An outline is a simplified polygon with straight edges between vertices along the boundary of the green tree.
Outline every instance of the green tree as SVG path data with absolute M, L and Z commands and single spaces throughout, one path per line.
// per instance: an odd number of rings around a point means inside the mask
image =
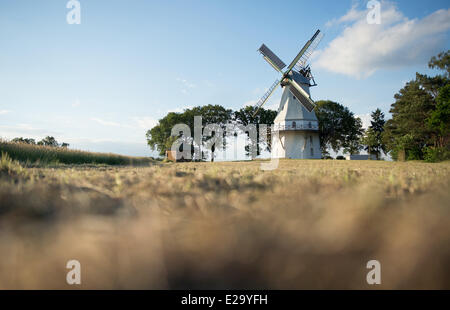
M 430 68 L 439 69 L 445 73 L 431 77 L 416 72 L 416 79 L 409 82 L 394 96 L 395 101 L 391 106 L 392 119 L 386 122 L 384 127 L 385 131 L 382 136 L 382 141 L 386 144 L 386 149 L 394 159 L 397 159 L 399 153 L 404 153 L 407 159 L 424 159 L 424 153 L 430 154 L 430 147 L 436 147 L 441 148 L 448 147 L 448 133 L 449 97 L 448 93 L 450 57 L 449 51 L 440 54 L 432 58 L 428 64 Z
M 381 134 L 384 131 L 385 119 L 384 113 L 378 108 L 373 112 L 371 114 L 371 124 L 369 127 L 371 128 L 376 132 Z
M 427 120 L 427 125 L 433 131 L 432 140 L 433 145 L 424 149 L 424 160 L 431 162 L 435 162 L 450 159 L 450 143 L 449 145 L 450 137 L 450 83 L 440 89 L 438 96 L 436 98 L 436 107 L 431 113 Z
M 377 134 L 373 128 L 369 127 L 365 133 L 364 137 L 361 139 L 361 143 L 365 146 L 365 148 L 370 156 L 371 155 L 375 154 L 376 155 L 378 160 L 379 152 L 378 153 L 379 142 L 379 138 Z
M 359 154 L 360 150 L 364 147 L 361 144 L 360 140 L 364 133 L 364 130 L 362 126 L 362 122 L 360 118 L 356 117 L 357 118 L 353 117 L 353 119 L 348 118 L 349 122 L 347 129 L 348 134 L 347 135 L 345 139 L 345 142 L 343 146 L 343 152 L 347 154 Z
M 381 156 L 381 152 L 386 152 L 386 147 L 382 137 L 384 130 L 385 123 L 384 114 L 380 109 L 376 109 L 371 115 L 371 124 L 365 134 L 362 140 L 362 144 L 365 145 L 365 150 L 371 155 L 375 155 L 378 160 Z
M 437 97 L 441 88 L 448 84 L 449 81 L 448 78 L 443 75 L 439 75 L 432 77 L 423 74 L 417 73 L 416 72 L 416 77 L 415 81 L 418 82 L 422 89 L 427 93 L 433 98 L 433 100 Z
M 402 149 L 405 153 L 407 159 L 423 159 L 422 149 L 426 146 L 430 139 L 431 133 L 425 122 L 433 107 L 433 98 L 421 85 L 418 81 L 414 80 L 406 84 L 394 97 L 396 100 L 391 106 L 390 112 L 393 118 L 387 122 L 385 127 L 386 135 L 391 135 L 384 138 L 384 142 L 387 143 L 388 149 L 395 160 L 397 153 Z M 402 138 L 408 134 L 408 139 Z
M 187 120 L 192 121 L 189 126 L 190 126 L 192 135 L 194 132 L 194 128 L 193 124 L 194 116 L 202 116 L 202 125 L 203 127 L 209 124 L 218 124 L 222 129 L 222 139 L 223 143 L 221 147 L 225 150 L 226 144 L 225 133 L 226 125 L 232 118 L 232 109 L 227 109 L 219 105 L 208 105 L 204 106 L 199 106 L 192 109 L 185 110 Z M 214 161 L 215 154 L 216 148 L 219 146 L 214 143 L 211 147 L 211 152 L 210 156 L 212 161 Z M 203 136 L 203 142 L 213 137 L 208 137 Z M 204 151 L 202 151 L 201 159 L 203 160 L 205 157 Z M 214 135 L 217 135 L 218 133 L 214 131 Z M 194 145 L 194 147 L 199 147 L 197 146 Z
M 321 150 L 323 155 L 325 156 L 329 155 L 328 150 L 330 148 L 337 152 L 343 148 L 345 153 L 356 153 L 361 149 L 360 140 L 363 133 L 362 123 L 360 119 L 355 117 L 353 113 L 346 107 L 338 103 L 329 100 L 327 101 L 317 101 L 315 110 L 319 123 L 319 131 Z
M 163 118 L 159 120 L 158 125 L 154 127 L 147 131 L 146 135 L 148 144 L 152 150 L 157 150 L 160 155 L 164 155 L 166 150 L 170 150 L 172 143 L 178 138 L 174 137 L 171 137 L 171 131 L 173 127 L 177 124 L 186 123 L 185 115 L 181 113 L 170 112 Z
M 271 147 L 271 129 L 270 125 L 272 125 L 277 114 L 277 112 L 269 109 L 260 108 L 257 114 L 253 116 L 253 115 L 256 110 L 256 106 L 247 106 L 233 113 L 233 120 L 237 123 L 246 126 L 250 124 L 254 124 L 257 125 L 257 155 L 260 155 L 262 150 L 259 143 L 261 134 L 259 125 L 263 124 L 267 124 L 266 131 L 267 129 L 266 135 L 267 139 L 266 150 L 270 151 Z M 248 144 L 246 148 L 247 156 L 250 152 L 250 146 Z
M 19 138 L 15 138 L 11 140 L 12 142 L 19 143 L 30 144 L 34 144 L 32 145 L 36 144 L 35 139 L 29 138 L 25 138 L 21 137 Z
M 41 145 L 53 147 L 58 147 L 59 145 L 57 141 L 54 137 L 50 136 L 47 136 L 36 144 Z
M 450 83 L 440 89 L 440 91 L 436 99 L 436 107 L 431 113 L 427 120 L 428 127 L 432 130 L 435 134 L 434 138 L 435 146 L 439 147 L 443 147 L 448 144 L 450 132 Z
M 157 150 L 160 155 L 165 155 L 166 150 L 170 150 L 173 143 L 178 137 L 171 136 L 171 131 L 174 126 L 178 124 L 185 124 L 189 126 L 192 137 L 194 134 L 194 116 L 202 116 L 202 125 L 211 124 L 218 124 L 224 128 L 226 124 L 232 117 L 232 110 L 226 109 L 219 105 L 207 105 L 205 106 L 200 106 L 189 109 L 185 109 L 182 113 L 169 112 L 164 118 L 160 119 L 158 125 L 147 131 L 146 135 L 148 144 L 153 150 Z M 212 150 L 213 154 L 211 154 L 213 160 L 216 147 L 214 144 Z M 194 148 L 199 146 L 194 145 L 192 139 L 188 137 L 188 142 L 193 144 Z M 210 137 L 204 137 L 205 141 Z M 194 153 L 194 149 L 192 147 L 192 153 Z M 205 157 L 202 154 L 202 159 Z
M 450 79 L 450 50 L 447 51 L 443 52 L 442 52 L 437 55 L 438 56 L 433 56 L 429 62 L 428 67 L 434 69 L 439 69 L 447 72 L 444 73 L 447 79 Z

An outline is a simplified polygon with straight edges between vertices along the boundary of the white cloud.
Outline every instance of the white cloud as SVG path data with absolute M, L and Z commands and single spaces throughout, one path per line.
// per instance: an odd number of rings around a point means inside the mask
M 39 128 L 34 127 L 29 124 L 25 124 L 21 124 L 11 125 L 0 125 L 1 137 L 2 138 L 10 139 L 23 136 L 23 137 L 39 139 L 43 137 L 48 135 L 53 136 L 58 136 L 60 133 L 50 130 Z
M 360 11 L 356 8 L 358 8 L 358 3 L 354 3 L 349 11 L 344 15 L 339 18 L 336 18 L 331 20 L 326 23 L 326 27 L 331 27 L 333 26 L 341 23 L 352 22 L 362 18 L 362 17 L 366 15 L 364 11 Z
M 192 83 L 187 81 L 186 79 L 179 78 L 175 79 L 180 83 L 181 83 L 182 87 L 180 91 L 184 94 L 188 94 L 190 89 L 195 88 L 196 86 L 196 85 Z
M 450 28 L 450 9 L 439 10 L 421 19 L 409 19 L 400 12 L 395 5 L 384 0 L 381 4 L 381 24 L 368 24 L 366 18 L 367 10 L 359 10 L 356 6 L 352 6 L 348 13 L 336 20 L 332 20 L 328 24 L 346 24 L 341 34 L 330 42 L 328 46 L 317 53 L 314 64 L 329 71 L 359 78 L 367 77 L 381 69 L 388 69 L 426 63 L 430 57 L 436 54 L 445 47 L 447 32 Z
M 137 124 L 139 128 L 147 130 L 152 128 L 155 127 L 158 123 L 159 122 L 151 117 L 134 117 L 133 119 Z
M 0 110 L 0 115 L 4 115 L 9 113 L 12 111 L 6 110 Z
M 212 82 L 208 80 L 205 80 L 203 81 L 206 86 L 210 88 L 215 87 L 215 84 Z
M 246 102 L 245 102 L 243 106 L 243 107 L 252 106 L 257 105 L 255 104 L 259 101 L 257 100 L 250 100 Z
M 73 107 L 79 107 L 81 104 L 79 99 L 77 99 L 70 105 Z
M 194 84 L 189 82 L 185 79 L 177 78 L 177 81 L 181 82 L 182 84 L 188 88 L 194 88 L 197 86 Z
M 110 121 L 108 121 L 98 118 L 91 118 L 91 120 L 96 122 L 104 126 L 122 127 L 123 127 L 123 125 L 119 123 Z
M 185 106 L 187 107 L 179 108 L 175 108 L 167 110 L 167 113 L 173 112 L 176 113 L 180 113 L 185 112 L 183 111 L 187 109 L 191 109 L 194 107 L 192 106 Z
M 109 121 L 96 117 L 91 118 L 91 121 L 94 121 L 100 124 L 100 125 L 114 127 L 130 129 L 136 130 L 137 129 L 143 129 L 147 130 L 152 128 L 158 124 L 157 120 L 151 117 L 147 116 L 142 116 L 144 117 L 135 117 L 129 118 L 133 121 L 129 121 L 125 123 L 120 123 L 112 121 Z

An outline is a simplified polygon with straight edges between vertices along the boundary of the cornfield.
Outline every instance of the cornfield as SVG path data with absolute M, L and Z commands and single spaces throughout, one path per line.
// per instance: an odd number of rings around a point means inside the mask
M 7 153 L 12 159 L 21 161 L 22 163 L 33 164 L 96 164 L 119 165 L 136 165 L 149 164 L 152 160 L 151 158 L 141 157 L 133 157 L 107 153 L 98 153 L 75 150 L 59 147 L 44 146 L 0 141 L 0 153 Z

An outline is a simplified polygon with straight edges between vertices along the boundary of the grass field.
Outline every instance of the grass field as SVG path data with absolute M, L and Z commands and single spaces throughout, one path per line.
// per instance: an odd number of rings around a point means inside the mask
M 9 142 L 0 140 L 0 154 L 7 153 L 12 159 L 20 161 L 28 165 L 70 164 L 96 164 L 119 165 L 137 165 L 148 164 L 153 161 L 151 158 L 143 157 L 133 157 L 107 153 L 99 153 L 75 150 L 61 147 L 53 147 Z
M 331 161 L 284 160 L 275 171 L 260 171 L 259 162 L 154 164 L 146 167 L 121 167 L 63 166 L 59 168 L 23 168 L 19 164 L 4 158 L 0 166 L 0 289 L 77 288 L 66 284 L 66 262 L 75 258 L 81 262 L 82 282 L 80 288 L 129 289 L 269 288 L 274 289 L 357 289 L 450 288 L 450 163 L 428 164 L 419 162 Z M 373 259 L 379 260 L 382 267 L 382 284 L 376 287 L 366 284 L 366 263 Z

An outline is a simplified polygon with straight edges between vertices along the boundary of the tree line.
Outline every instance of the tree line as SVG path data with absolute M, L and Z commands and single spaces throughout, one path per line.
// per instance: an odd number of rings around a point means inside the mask
M 450 159 L 449 142 L 450 86 L 449 82 L 450 74 L 450 50 L 432 57 L 428 64 L 429 68 L 441 70 L 440 74 L 432 77 L 416 72 L 416 78 L 405 85 L 394 97 L 395 101 L 391 106 L 390 112 L 393 117 L 386 121 L 384 113 L 378 108 L 371 113 L 371 125 L 364 131 L 361 119 L 356 117 L 348 108 L 341 104 L 330 100 L 323 101 L 317 101 L 315 111 L 318 118 L 321 149 L 324 158 L 330 158 L 329 150 L 350 154 L 357 154 L 364 149 L 370 154 L 380 158 L 383 153 L 388 154 L 395 160 L 415 160 L 438 161 Z M 236 111 L 217 105 L 207 105 L 186 109 L 180 113 L 171 112 L 159 120 L 159 124 L 146 132 L 148 146 L 164 155 L 166 150 L 170 150 L 172 144 L 178 137 L 171 136 L 171 129 L 177 124 L 187 124 L 193 133 L 194 125 L 194 116 L 202 116 L 203 125 L 215 123 L 225 127 L 228 122 L 245 126 L 249 124 L 272 124 L 278 112 L 262 108 L 254 117 L 255 107 L 247 106 Z M 257 146 L 258 154 L 265 148 L 270 151 L 270 128 L 269 126 L 267 146 Z M 258 129 L 258 141 L 261 133 Z M 227 147 L 225 139 L 223 147 Z
M 246 126 L 250 124 L 254 124 L 258 126 L 262 124 L 272 125 L 278 112 L 268 109 L 261 108 L 254 117 L 255 106 L 247 106 L 236 111 L 231 110 L 218 105 L 208 105 L 195 107 L 191 109 L 185 109 L 182 113 L 171 112 L 159 121 L 158 125 L 147 131 L 146 135 L 148 144 L 153 150 L 157 150 L 162 157 L 167 150 L 171 149 L 172 143 L 180 137 L 171 136 L 171 130 L 177 124 L 185 124 L 189 126 L 191 133 L 194 133 L 194 116 L 202 116 L 202 125 L 211 124 L 219 124 L 226 131 L 226 124 L 236 124 Z M 344 152 L 355 153 L 359 151 L 362 147 L 359 142 L 364 131 L 362 127 L 362 123 L 360 119 L 355 117 L 353 113 L 346 107 L 338 103 L 331 101 L 317 101 L 316 113 L 319 120 L 319 128 L 322 154 L 327 155 L 330 148 L 336 151 L 344 148 Z M 259 156 L 263 150 L 270 150 L 271 146 L 271 135 L 269 125 L 266 130 L 267 142 L 264 146 L 257 142 L 256 151 Z M 260 141 L 261 130 L 257 130 L 257 137 L 256 141 Z M 222 148 L 226 148 L 226 139 L 224 139 Z M 246 151 L 249 152 L 250 145 L 246 145 Z M 205 140 L 209 137 L 202 137 Z M 215 150 L 213 146 L 212 153 Z
M 450 127 L 450 50 L 432 57 L 428 64 L 429 68 L 439 70 L 441 74 L 431 77 L 424 74 L 416 73 L 416 78 L 410 81 L 394 96 L 395 101 L 391 106 L 390 112 L 393 118 L 386 122 L 381 138 L 381 143 L 393 159 L 406 160 L 424 160 L 432 162 L 450 159 L 449 141 Z
M 250 124 L 272 124 L 277 114 L 276 111 L 261 109 L 254 117 L 255 107 L 248 106 L 237 111 L 225 108 L 219 105 L 206 105 L 187 109 L 180 113 L 174 112 L 169 112 L 164 118 L 160 119 L 158 125 L 147 131 L 146 135 L 148 144 L 153 150 L 157 150 L 161 156 L 165 155 L 166 150 L 171 150 L 172 143 L 180 137 L 171 136 L 171 132 L 173 127 L 178 124 L 186 124 L 189 128 L 191 133 L 194 133 L 194 116 L 202 116 L 202 126 L 209 124 L 218 124 L 221 128 L 223 133 L 222 146 L 213 145 L 211 149 L 213 154 L 218 146 L 226 149 L 227 141 L 226 137 L 228 125 L 231 124 L 246 126 Z M 263 149 L 259 142 L 256 143 L 257 155 L 259 155 Z M 260 130 L 257 130 L 257 141 L 259 140 Z M 208 136 L 203 136 L 203 143 L 207 140 Z M 205 159 L 206 154 L 202 154 L 201 160 Z M 249 152 L 249 146 L 246 146 L 246 151 Z M 233 135 L 236 136 L 239 132 L 234 132 Z M 270 131 L 268 130 L 268 135 L 270 140 Z M 270 141 L 269 144 L 265 148 L 270 148 Z M 190 142 L 194 143 L 192 138 Z M 211 156 L 212 160 L 215 156 Z
M 27 144 L 44 146 L 55 147 L 60 147 L 65 148 L 69 147 L 69 144 L 64 142 L 63 143 L 59 143 L 55 138 L 51 136 L 48 136 L 37 142 L 36 141 L 35 139 L 29 138 L 18 137 L 11 140 L 12 141 L 10 142 Z

